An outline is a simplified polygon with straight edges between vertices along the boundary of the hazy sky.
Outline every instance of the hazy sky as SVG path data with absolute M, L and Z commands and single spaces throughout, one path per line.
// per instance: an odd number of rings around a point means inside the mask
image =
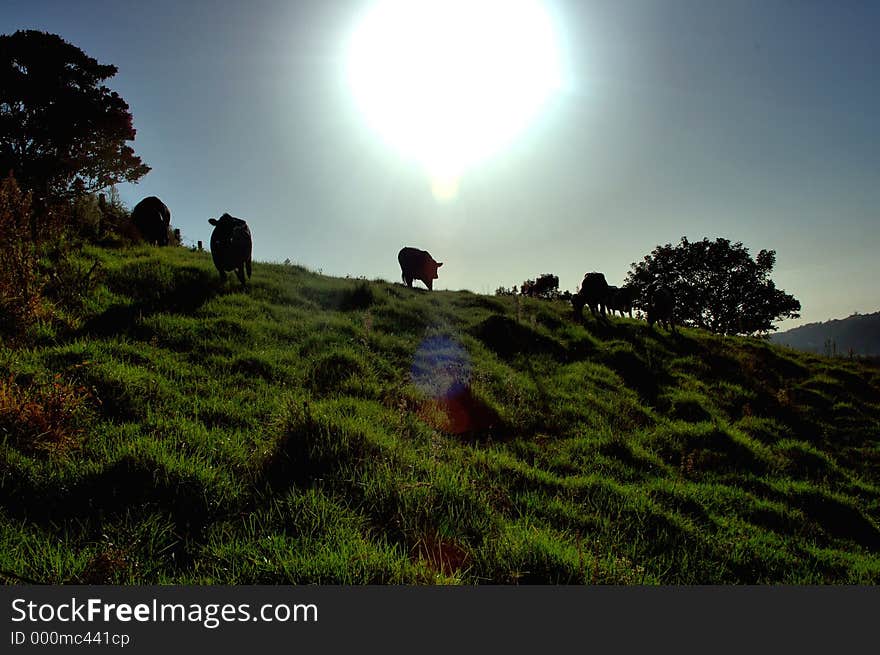
M 393 148 L 367 125 L 351 95 L 346 75 L 346 43 L 369 1 L 333 1 L 167 2 L 2 0 L 0 33 L 33 28 L 57 33 L 103 63 L 118 65 L 119 73 L 107 83 L 129 103 L 137 132 L 134 149 L 153 170 L 137 185 L 120 185 L 121 197 L 130 207 L 147 194 L 162 197 L 187 242 L 210 239 L 209 218 L 227 212 L 250 221 L 258 261 L 292 261 L 329 274 L 400 280 L 396 253 L 403 244 L 427 249 L 444 264 L 434 287 L 488 293 L 549 271 L 560 276 L 560 288 L 574 290 L 586 271 L 600 270 L 612 285 L 657 244 L 719 236 L 742 242 L 755 254 L 764 247 L 777 250 L 776 284 L 802 301 L 802 319 L 782 326 L 880 310 L 880 214 L 880 3 L 797 0 L 546 1 L 559 42 L 564 82 L 522 134 L 462 177 L 457 199 L 442 204 L 434 199 L 424 171 Z

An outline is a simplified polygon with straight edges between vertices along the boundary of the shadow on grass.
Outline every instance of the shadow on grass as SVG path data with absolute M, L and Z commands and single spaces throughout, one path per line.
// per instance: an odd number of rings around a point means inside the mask
M 763 460 L 750 448 L 716 425 L 704 424 L 692 424 L 695 428 L 673 438 L 673 442 L 662 447 L 661 451 L 670 463 L 679 468 L 688 476 L 698 476 L 703 474 L 734 473 L 740 474 L 745 473 L 764 474 L 768 469 L 768 463 Z
M 300 404 L 290 403 L 282 423 L 281 431 L 274 445 L 255 469 L 255 481 L 257 485 L 266 484 L 273 490 L 285 489 L 295 485 L 307 487 L 328 476 L 333 476 L 364 461 L 373 450 L 364 435 L 356 429 L 340 424 L 336 417 L 324 413 L 305 400 Z
M 617 461 L 630 469 L 638 476 L 655 475 L 657 471 L 657 466 L 649 460 L 638 455 L 624 442 L 618 440 L 614 440 L 606 443 L 599 448 L 599 452 L 604 456 Z
M 637 352 L 628 344 L 624 342 L 611 342 L 606 348 L 598 352 L 597 356 L 599 361 L 613 370 L 620 376 L 626 386 L 632 389 L 647 402 L 654 404 L 657 399 L 661 383 L 665 382 L 667 377 L 664 371 L 648 361 L 646 356 Z
M 513 320 L 507 316 L 493 315 L 478 324 L 471 330 L 472 334 L 482 341 L 489 349 L 504 359 L 509 360 L 518 354 L 527 355 L 548 355 L 559 361 L 564 361 L 566 357 L 565 350 L 561 343 Z
M 832 497 L 819 491 L 802 491 L 791 496 L 789 502 L 799 508 L 812 520 L 819 524 L 829 535 L 839 538 L 853 541 L 873 551 L 880 551 L 880 530 L 865 516 L 859 510 Z
M 704 408 L 702 404 L 696 399 L 683 398 L 672 400 L 667 414 L 672 418 L 688 422 L 695 423 L 711 420 L 712 416 L 710 412 Z
M 56 482 L 45 483 L 23 472 L 6 470 L 0 488 L 0 500 L 7 514 L 48 526 L 73 519 L 85 523 L 95 519 L 100 523 L 106 515 L 117 515 L 136 507 L 147 505 L 154 506 L 172 518 L 181 534 L 196 534 L 216 516 L 218 511 L 209 500 L 214 495 L 198 479 L 170 470 L 157 463 L 126 456 L 96 472 L 90 473 L 68 484 Z
M 370 284 L 365 281 L 355 283 L 344 286 L 326 287 L 306 287 L 303 291 L 304 295 L 325 310 L 346 312 L 351 311 L 365 310 L 376 304 L 379 299 L 374 292 Z
M 491 441 L 506 433 L 504 423 L 497 411 L 473 392 L 468 384 L 455 381 L 441 398 L 426 400 L 419 412 L 419 417 L 437 430 L 462 437 L 472 441 Z
M 108 286 L 112 291 L 128 296 L 132 302 L 112 305 L 98 315 L 86 321 L 81 331 L 87 335 L 104 336 L 130 332 L 141 318 L 150 314 L 166 312 L 192 314 L 202 307 L 207 301 L 223 292 L 223 288 L 216 276 L 201 268 L 189 267 L 164 269 L 159 263 L 152 267 L 130 265 L 108 281 Z M 153 276 L 148 275 L 144 270 L 155 272 Z M 147 275 L 141 280 L 138 275 Z

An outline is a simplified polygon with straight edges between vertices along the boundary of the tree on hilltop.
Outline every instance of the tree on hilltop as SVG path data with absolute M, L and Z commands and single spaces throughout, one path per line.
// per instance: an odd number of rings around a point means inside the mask
M 521 295 L 545 299 L 553 299 L 557 298 L 559 294 L 558 289 L 559 281 L 558 276 L 548 273 L 540 275 L 536 280 L 527 280 L 522 283 L 520 287 L 520 291 Z
M 683 236 L 679 244 L 658 246 L 639 263 L 634 262 L 625 283 L 636 288 L 643 302 L 647 299 L 649 285 L 656 282 L 668 288 L 674 294 L 676 319 L 683 324 L 723 334 L 747 334 L 762 333 L 777 330 L 772 322 L 785 318 L 798 318 L 801 307 L 800 302 L 793 296 L 776 287 L 770 275 L 776 261 L 776 253 L 772 250 L 761 250 L 754 259 L 741 242 L 732 243 L 722 238 L 711 241 L 707 238 L 693 243 Z
M 98 190 L 123 181 L 135 182 L 150 171 L 127 143 L 136 137 L 127 102 L 101 83 L 117 73 L 117 66 L 101 64 L 59 36 L 34 30 L 20 30 L 11 35 L 0 35 L 0 170 L 5 174 L 11 171 L 23 188 L 34 192 L 37 198 L 64 198 Z

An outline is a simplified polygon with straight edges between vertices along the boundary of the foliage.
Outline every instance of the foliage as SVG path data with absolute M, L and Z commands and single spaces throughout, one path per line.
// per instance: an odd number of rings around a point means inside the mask
M 117 73 L 116 66 L 101 64 L 57 35 L 33 30 L 20 30 L 11 35 L 0 35 L 0 171 L 13 171 L 23 188 L 34 192 L 40 199 L 75 196 L 123 181 L 135 182 L 150 170 L 126 143 L 136 138 L 129 107 L 119 95 L 101 83 Z
M 109 246 L 122 246 L 138 243 L 142 240 L 139 232 L 130 219 L 130 212 L 121 200 L 116 186 L 110 186 L 107 193 L 85 193 L 74 197 L 67 204 L 69 208 L 71 231 L 80 239 L 93 243 Z M 173 238 L 173 233 L 169 228 L 169 242 L 179 245 Z
M 20 338 L 26 337 L 31 327 L 39 321 L 58 318 L 60 310 L 80 310 L 97 285 L 97 260 L 82 262 L 80 256 L 83 244 L 77 232 L 76 213 L 69 202 L 59 202 L 44 207 L 42 214 L 40 240 L 33 239 L 32 227 L 36 210 L 32 206 L 30 193 L 23 193 L 12 175 L 0 181 L 0 250 L 5 256 L 4 265 L 0 267 L 0 334 Z
M 548 273 L 540 275 L 536 280 L 527 280 L 522 283 L 520 289 L 521 295 L 537 298 L 548 299 L 554 299 L 558 297 L 559 293 L 558 289 L 559 283 L 558 276 Z
M 24 332 L 39 316 L 41 305 L 40 301 L 43 283 L 38 270 L 38 259 L 36 246 L 30 239 L 31 195 L 22 192 L 13 177 L 9 176 L 0 181 L 0 250 L 3 254 L 3 264 L 0 268 L 0 333 L 13 334 Z
M 84 387 L 70 384 L 56 373 L 50 383 L 39 385 L 33 385 L 23 388 L 16 383 L 12 377 L 0 381 L 0 437 L 26 452 L 65 454 L 78 447 L 84 437 L 83 420 L 88 411 L 89 394 Z
M 747 334 L 762 333 L 777 329 L 772 322 L 785 318 L 798 318 L 801 306 L 798 300 L 777 287 L 769 277 L 777 257 L 774 250 L 761 250 L 754 260 L 741 242 L 732 243 L 724 238 L 691 242 L 683 236 L 679 244 L 658 246 L 638 264 L 634 262 L 625 283 L 635 288 L 645 305 L 649 286 L 656 282 L 669 289 L 675 298 L 676 322 L 722 334 Z

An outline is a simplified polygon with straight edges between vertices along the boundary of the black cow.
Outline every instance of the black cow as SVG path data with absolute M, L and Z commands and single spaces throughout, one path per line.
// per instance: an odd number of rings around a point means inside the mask
M 596 272 L 590 272 L 585 275 L 579 290 L 571 299 L 577 319 L 581 318 L 584 305 L 589 306 L 593 317 L 600 313 L 604 317 L 606 314 L 606 308 L 608 300 L 608 291 L 609 287 L 604 274 Z
M 148 243 L 166 247 L 169 242 L 169 229 L 171 217 L 170 209 L 157 197 L 151 196 L 143 199 L 135 205 L 131 215 L 134 224 L 144 240 Z
M 220 274 L 221 280 L 225 281 L 227 271 L 235 270 L 240 283 L 245 286 L 245 268 L 249 278 L 252 274 L 252 236 L 246 221 L 236 218 L 224 213 L 219 219 L 209 218 L 209 223 L 215 226 L 211 236 L 210 244 L 213 261 Z
M 613 316 L 615 311 L 619 311 L 622 318 L 626 312 L 632 318 L 633 303 L 636 299 L 636 290 L 628 286 L 621 287 L 609 286 L 608 299 L 608 306 Z
M 648 305 L 647 310 L 647 319 L 649 326 L 653 329 L 654 323 L 658 323 L 673 332 L 676 332 L 674 317 L 675 301 L 674 297 L 671 291 L 667 288 L 658 284 L 654 284 L 648 287 L 647 292 Z
M 413 280 L 419 280 L 423 282 L 429 290 L 432 290 L 433 280 L 438 278 L 437 269 L 444 263 L 435 261 L 430 254 L 426 251 L 410 247 L 403 247 L 398 254 L 398 261 L 401 268 L 403 281 L 408 287 L 412 287 Z

